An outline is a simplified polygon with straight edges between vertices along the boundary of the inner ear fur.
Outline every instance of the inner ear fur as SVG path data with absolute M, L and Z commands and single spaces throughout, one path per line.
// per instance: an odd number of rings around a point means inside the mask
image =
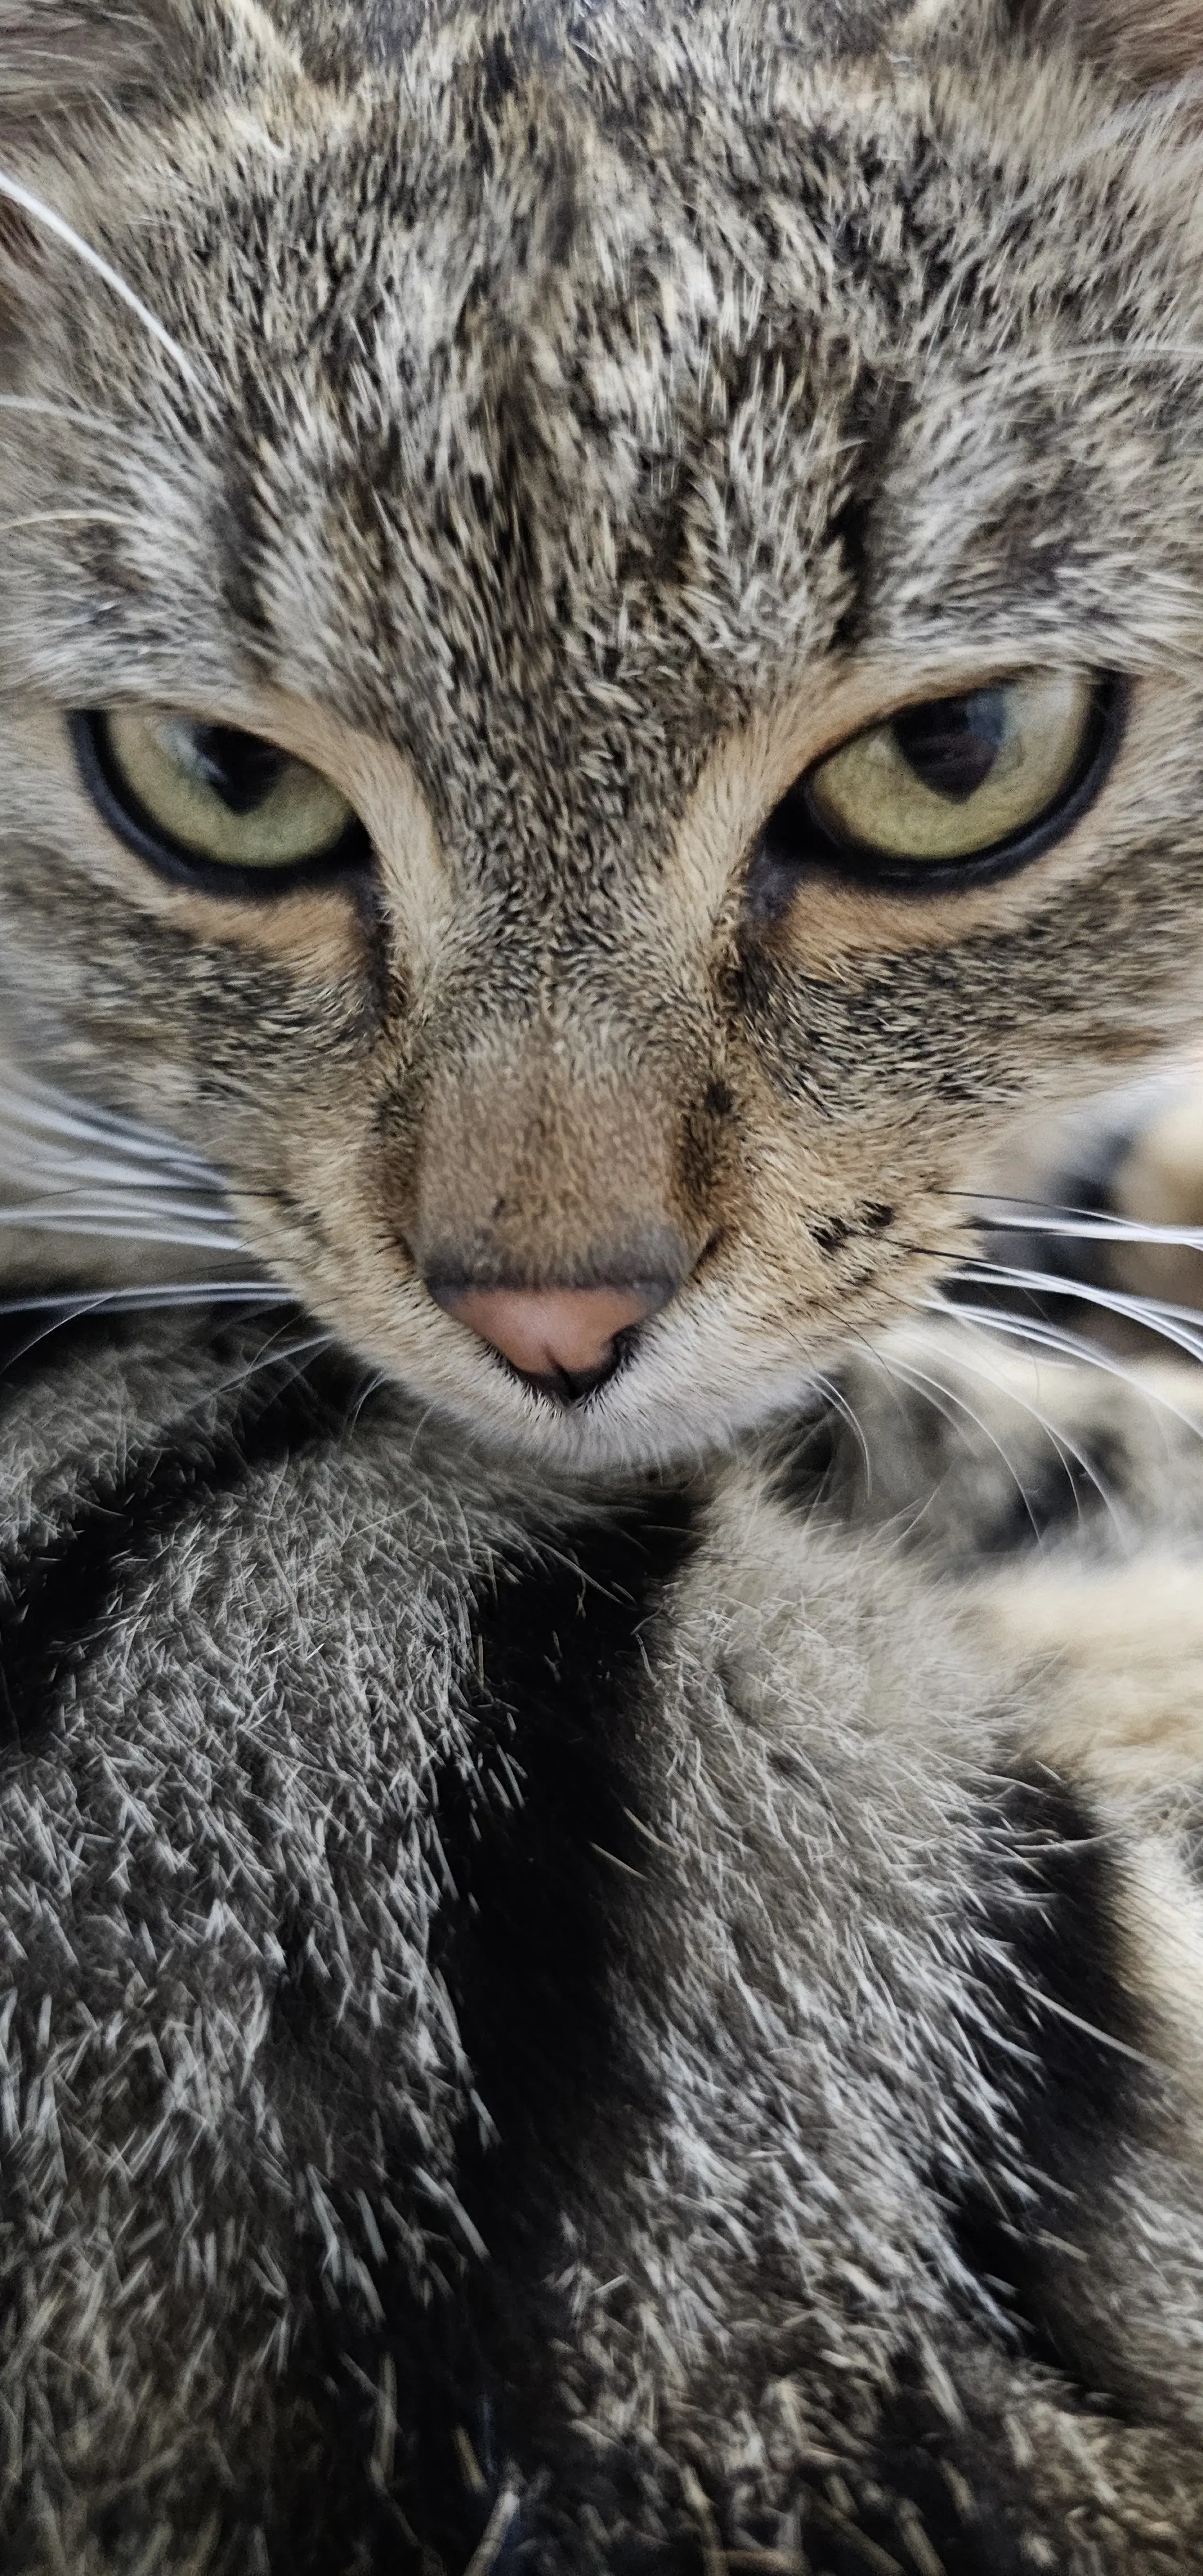
M 1067 41 L 1080 55 L 1103 66 L 1136 89 L 1177 80 L 1203 71 L 1203 0 L 1022 0 L 1017 13 L 1020 23 L 1038 39 Z

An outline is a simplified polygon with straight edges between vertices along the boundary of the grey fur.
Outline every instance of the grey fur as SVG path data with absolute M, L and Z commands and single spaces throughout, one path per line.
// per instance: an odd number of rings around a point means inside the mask
M 835 2567 L 843 2526 L 891 2536 L 906 2565 L 946 2523 L 967 2567 L 1187 2568 L 1203 2540 L 1198 2464 L 1201 2224 L 1189 2093 L 1146 1998 L 1132 2037 L 1099 2037 L 1134 2077 L 1126 2137 L 1106 2135 L 1037 2219 L 1048 2178 L 1024 2171 L 1004 2048 L 1040 2046 L 1041 2003 L 1008 1964 L 1008 1921 L 1030 1861 L 987 1821 L 1001 1773 L 1030 1751 L 1040 1701 L 987 1662 L 952 1602 L 867 1538 L 824 1536 L 743 1466 L 700 1495 L 701 1547 L 642 1636 L 638 1864 L 609 1854 L 622 2103 L 585 2096 L 551 2220 L 534 2330 L 551 2334 L 536 2458 L 487 2460 L 488 2503 L 513 2492 L 538 2566 L 642 2566 L 718 2517 L 731 2545 L 783 2548 L 788 2564 Z M 106 1616 L 60 1673 L 58 1732 L 14 1773 L 2 1825 L 13 2004 L 6 2021 L 8 2563 L 73 2569 L 383 2567 L 414 2527 L 411 2338 L 431 2335 L 490 2258 L 472 2217 L 473 2131 L 493 2132 L 430 1948 L 447 1905 L 456 1776 L 493 1831 L 472 1602 L 536 1552 L 588 1551 L 597 1505 L 516 1506 L 510 1482 L 382 1391 L 263 1467 L 212 1469 L 159 1520 L 105 1550 Z M 85 1510 L 220 1436 L 266 1368 L 258 1337 L 210 1344 L 160 1328 L 50 1370 L 9 1417 L 8 1558 L 48 1562 Z M 1021 2238 L 1048 2236 L 1041 2299 L 1077 2369 L 1068 2381 L 1021 2358 L 1002 2291 L 974 2275 L 949 2213 L 980 2188 Z M 943 2501 L 893 2486 L 879 2448 L 904 2372 Z M 1074 2376 L 1123 2401 L 1082 2411 Z M 1132 1822 L 1110 1828 L 1115 1865 L 1140 1841 Z
M 1197 1021 L 1198 222 L 1194 128 L 1160 95 L 1136 109 L 1071 65 L 955 12 L 910 12 L 873 55 L 757 12 L 440 21 L 397 63 L 316 79 L 261 15 L 153 9 L 140 70 L 123 17 L 107 107 L 109 18 L 19 12 L 11 36 L 11 173 L 120 272 L 141 314 L 23 209 L 10 212 L 10 385 L 1 473 L 12 533 L 0 634 L 8 713 L 0 916 L 8 1022 L 56 1075 L 187 1137 L 226 1172 L 249 1240 L 327 1322 L 428 1397 L 514 1442 L 587 1467 L 679 1453 L 790 1402 L 847 1333 L 889 1322 L 963 1230 L 955 1187 L 1015 1108 L 1098 1078 Z M 1139 684 L 1113 783 L 1064 848 L 989 899 L 864 911 L 815 889 L 785 923 L 759 927 L 740 900 L 763 812 L 845 706 L 1014 657 L 1117 665 Z M 76 782 L 61 708 L 150 698 L 293 728 L 367 808 L 380 855 L 379 910 L 190 904 L 113 843 Z M 618 1238 L 668 1223 L 704 1263 L 600 1409 L 554 1422 L 430 1305 L 415 1262 L 466 1242 L 506 1272 L 587 1274 Z M 57 122 L 34 81 L 64 56 L 71 81 Z
M 1183 1037 L 1200 1009 L 1200 155 L 1181 12 L 1019 12 L 977 4 L 541 9 L 0 0 L 0 470 L 7 548 L 0 588 L 0 985 L 31 1148 L 10 1231 L 9 1284 L 34 1300 L 69 1279 L 165 1295 L 146 1183 L 78 1168 L 166 1128 L 189 1296 L 241 1277 L 302 1299 L 299 1321 L 110 1326 L 21 1355 L 3 1395 L 4 1940 L 2 2549 L 29 2576 L 566 2576 L 723 2569 L 1153 2576 L 1203 2559 L 1203 2082 L 1197 1992 L 1197 1398 L 1069 1397 L 1071 1478 L 1033 1386 L 982 1395 L 942 1341 L 847 1368 L 965 1243 L 968 1183 L 1019 1114 Z M 1024 875 L 970 895 L 871 899 L 820 885 L 772 921 L 747 895 L 764 816 L 819 748 L 916 688 L 1032 663 L 1116 670 L 1131 684 L 1123 743 L 1099 801 Z M 258 904 L 165 884 L 107 831 L 71 764 L 65 712 L 148 702 L 190 707 L 279 736 L 345 784 L 377 846 L 373 883 Z M 432 1303 L 422 1266 L 466 1249 L 485 1278 L 591 1280 L 622 1245 L 673 1237 L 697 1267 L 610 1387 L 570 1414 L 523 1388 Z M 1156 1679 L 1092 1723 L 1092 1604 L 1155 1579 L 1178 1606 Z M 813 1391 L 830 1365 L 875 1469 Z M 43 1076 L 115 1113 L 68 1113 L 48 1108 Z

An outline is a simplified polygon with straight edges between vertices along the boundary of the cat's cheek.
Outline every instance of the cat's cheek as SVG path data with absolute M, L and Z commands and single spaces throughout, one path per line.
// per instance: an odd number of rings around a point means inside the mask
M 816 867 L 798 871 L 765 912 L 744 918 L 744 953 L 783 975 L 795 974 L 841 989 L 889 958 L 932 956 L 962 950 L 967 942 L 1018 935 L 1034 915 L 1062 905 L 1070 923 L 1073 892 L 1084 876 L 1125 846 L 1128 838 L 1122 786 L 1111 799 L 1104 790 L 1095 807 L 1055 847 L 1012 875 L 978 885 L 896 889 Z
M 215 958 L 245 956 L 277 963 L 286 981 L 324 987 L 373 974 L 378 934 L 376 910 L 361 881 L 351 879 L 320 888 L 302 888 L 260 898 L 198 890 L 157 877 L 133 856 L 102 846 L 95 828 L 89 842 L 77 843 L 71 856 L 55 854 L 53 901 L 60 916 L 69 905 L 73 879 L 83 865 L 91 888 L 115 899 L 106 906 L 109 919 L 118 919 L 117 904 L 127 920 L 130 939 L 143 941 L 157 924 L 171 937 Z
M 992 884 L 908 895 L 812 872 L 772 918 L 743 922 L 732 1003 L 766 1077 L 787 1099 L 822 1104 L 825 1116 L 872 1118 L 888 1059 L 889 1091 L 927 1126 L 950 1111 L 963 1127 L 1024 1101 L 1066 1101 L 1196 1033 L 1203 996 L 1203 846 L 1198 712 L 1193 687 L 1163 674 L 1133 689 L 1124 744 L 1094 803 L 1063 838 L 1025 868 Z
M 729 1301 L 733 1339 L 752 1366 L 766 1337 L 775 1350 L 812 1354 L 834 1334 L 891 1322 L 924 1289 L 934 1270 L 952 1267 L 965 1251 L 966 1211 L 958 1187 L 972 1153 L 973 1124 L 934 1100 L 922 1118 L 881 1091 L 848 1101 L 843 1116 L 837 1100 L 787 1099 L 763 1071 L 740 1067 L 742 1166 L 735 1189 L 714 1208 L 725 1257 L 713 1270 Z

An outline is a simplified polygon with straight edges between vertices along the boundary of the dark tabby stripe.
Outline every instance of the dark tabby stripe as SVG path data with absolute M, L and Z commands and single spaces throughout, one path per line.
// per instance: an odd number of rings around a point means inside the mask
M 1147 2044 L 1137 2006 L 1124 1977 L 1118 1928 L 1123 1912 L 1115 1858 L 1083 1794 L 1049 1772 L 1040 1770 L 1006 1781 L 984 1820 L 984 1848 L 994 1884 L 982 1890 L 982 1933 L 995 1939 L 1011 1964 L 994 1972 L 990 2000 L 998 2038 L 992 2052 L 978 2044 L 986 2075 L 1014 2105 L 1019 2166 L 1038 2195 L 1020 2214 L 1001 2184 L 993 2196 L 961 2199 L 960 2238 L 972 2265 L 1009 2293 L 1018 2335 L 1032 2355 L 1075 2373 L 1083 2357 L 1061 2349 L 1055 2325 L 1043 2231 L 1058 2239 L 1074 2236 L 1074 2194 L 1087 2173 L 1096 2194 L 1112 2144 L 1139 2124 L 1141 2069 L 1136 2056 Z M 982 2140 L 983 2163 L 989 2170 L 989 2140 Z
M 987 1878 L 980 1892 L 979 1932 L 999 1946 L 988 1997 L 995 2042 L 977 2045 L 982 2069 L 1013 2106 L 1012 2165 L 1035 2195 L 1017 2204 L 1011 2173 L 998 2171 L 999 2139 L 984 2133 L 978 2142 L 981 2180 L 967 2190 L 963 2176 L 946 2182 L 961 2251 L 970 2268 L 1009 2312 L 1013 2358 L 1046 2366 L 1086 2390 L 1097 2372 L 1057 2294 L 1058 2241 L 1074 2240 L 1078 2191 L 1090 2221 L 1113 2147 L 1138 2124 L 1140 2022 L 1121 1970 L 1115 1863 L 1082 1796 L 1048 1771 L 1005 1780 L 983 1820 Z M 873 2457 L 859 2487 L 863 2540 L 886 2554 L 880 2565 L 911 2566 L 907 2534 L 917 2523 L 946 2576 L 1026 2576 L 1032 2565 L 1024 2478 L 999 2440 L 997 2421 L 949 2426 L 913 2370 L 900 2363 Z M 866 2576 L 864 2541 L 829 2534 L 816 2568 L 825 2576 Z
M 277 2576 L 340 2576 L 352 2565 L 416 2576 L 466 2569 L 511 2471 L 524 2496 L 489 2575 L 700 2576 L 703 2547 L 690 2516 L 645 2518 L 635 2462 L 581 2456 L 556 2406 L 554 2345 L 575 2335 L 554 2294 L 558 2213 L 620 2181 L 634 2135 L 661 2114 L 645 2073 L 633 2066 L 612 2009 L 610 1970 L 624 1943 L 626 1873 L 647 1863 L 638 1832 L 647 1687 L 637 1637 L 690 1546 L 687 1506 L 661 1504 L 579 1537 L 571 1554 L 502 1568 L 475 1606 L 481 1678 L 469 1687 L 477 1771 L 447 1771 L 438 1786 L 439 1833 L 454 1884 L 434 1949 L 497 2140 L 483 2147 L 474 2123 L 464 2133 L 456 2188 L 489 2258 L 466 2266 L 457 2292 L 420 2308 L 397 2273 L 376 2276 L 385 2320 L 371 2341 L 328 2314 L 311 2343 L 295 2395 L 325 2425 L 325 2455 L 301 2514 L 272 2547 Z M 1047 2178 L 1047 2205 L 1021 2219 L 998 2191 L 960 2192 L 962 2250 L 1012 2306 L 1014 2347 L 1089 2385 L 1080 2357 L 1057 2344 L 1041 2226 L 1072 2233 L 1072 2191 L 1125 2120 L 1136 2068 L 1108 2042 L 1139 2043 L 1112 1935 L 1111 1863 L 1088 1814 L 1064 1785 L 1044 1776 L 1006 1782 L 984 1823 L 990 1870 L 981 1898 L 981 1928 L 1010 1954 L 991 1999 L 999 2037 L 990 2073 L 1014 2101 L 1022 2171 Z M 855 2576 L 914 2563 L 907 2534 L 920 2533 L 949 2576 L 1021 2576 L 1026 2567 L 1024 2487 L 989 2423 L 952 2432 L 899 2356 L 898 2390 L 856 2489 L 855 2524 L 833 2508 L 820 2480 L 800 2480 L 812 2576 Z M 412 2432 L 393 2495 L 371 2498 L 372 2389 L 385 2351 L 393 2358 L 400 2420 Z M 470 2444 L 484 2487 L 468 2485 L 458 2435 Z M 585 2534 L 590 2524 L 615 2536 L 595 2549 Z M 998 2141 L 980 2141 L 985 2173 Z
M 866 2485 L 865 2540 L 886 2555 L 878 2564 L 910 2570 L 916 2562 L 907 2538 L 917 2528 L 946 2576 L 1032 2576 L 1034 2560 L 1024 2542 L 1031 2525 L 1024 2511 L 1020 2476 L 1013 2468 L 1009 2477 L 1000 2457 L 997 2424 L 982 2427 L 980 2439 L 971 2425 L 954 2433 L 927 2394 L 901 2377 L 898 2393 L 887 2410 Z M 868 2576 L 867 2552 L 854 2543 L 825 2560 L 820 2576 Z M 888 2504 L 874 2508 L 869 2500 L 875 2487 L 889 2498 Z
M 385 2318 L 370 2346 L 334 2318 L 318 2327 L 302 2371 L 328 2430 L 319 2487 L 272 2552 L 281 2576 L 339 2576 L 352 2563 L 347 2532 L 361 2533 L 374 2419 L 369 2399 L 385 2350 L 394 2361 L 400 2421 L 414 2428 L 397 2495 L 367 2508 L 379 2518 L 363 2564 L 411 2576 L 466 2567 L 513 2461 L 528 2499 L 489 2575 L 523 2564 L 583 2570 L 579 2528 L 557 2496 L 579 2501 L 583 2474 L 555 2408 L 552 2344 L 573 2331 L 547 2282 L 561 2255 L 558 2212 L 596 2194 L 626 2161 L 633 2132 L 657 2112 L 613 2012 L 610 1970 L 624 1943 L 624 1896 L 648 1852 L 630 1818 L 639 1811 L 647 1686 L 638 1635 L 691 1546 L 691 1511 L 670 1496 L 562 1542 L 564 1552 L 501 1565 L 474 1605 L 478 1672 L 466 1685 L 476 1770 L 445 1769 L 436 1793 L 439 1840 L 455 1887 L 436 1932 L 432 1964 L 450 1991 L 477 2090 L 497 2135 L 484 2145 L 475 2118 L 465 2124 L 456 2191 L 489 2256 L 469 2266 L 456 2293 L 419 2308 L 399 2273 L 376 2276 Z M 484 2478 L 483 2493 L 467 2482 L 457 2430 L 466 2437 Z

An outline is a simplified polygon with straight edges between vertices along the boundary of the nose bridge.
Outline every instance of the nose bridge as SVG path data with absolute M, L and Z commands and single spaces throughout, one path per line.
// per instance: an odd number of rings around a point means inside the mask
M 424 1110 L 411 1238 L 415 1256 L 430 1280 L 497 1288 L 545 1286 L 600 1287 L 615 1280 L 679 1275 L 692 1257 L 691 1228 L 675 1168 L 673 1107 L 631 1045 L 584 1043 L 563 1028 L 496 1029 L 486 1042 L 434 1069 Z
M 608 744 L 599 775 L 591 775 L 586 754 L 601 748 L 580 736 L 562 742 L 558 766 L 546 741 L 532 740 L 520 783 L 497 784 L 489 746 L 469 756 L 466 778 L 443 822 L 448 883 L 457 912 L 457 974 L 478 993 L 485 1012 L 561 1015 L 574 1034 L 578 1002 L 596 1034 L 617 1013 L 628 1013 L 636 1034 L 646 1030 L 649 998 L 673 1002 L 674 989 L 704 981 L 711 920 L 692 883 L 684 897 L 677 846 L 675 781 L 650 760 L 618 770 Z M 525 712 L 514 706 L 510 731 L 521 741 Z

